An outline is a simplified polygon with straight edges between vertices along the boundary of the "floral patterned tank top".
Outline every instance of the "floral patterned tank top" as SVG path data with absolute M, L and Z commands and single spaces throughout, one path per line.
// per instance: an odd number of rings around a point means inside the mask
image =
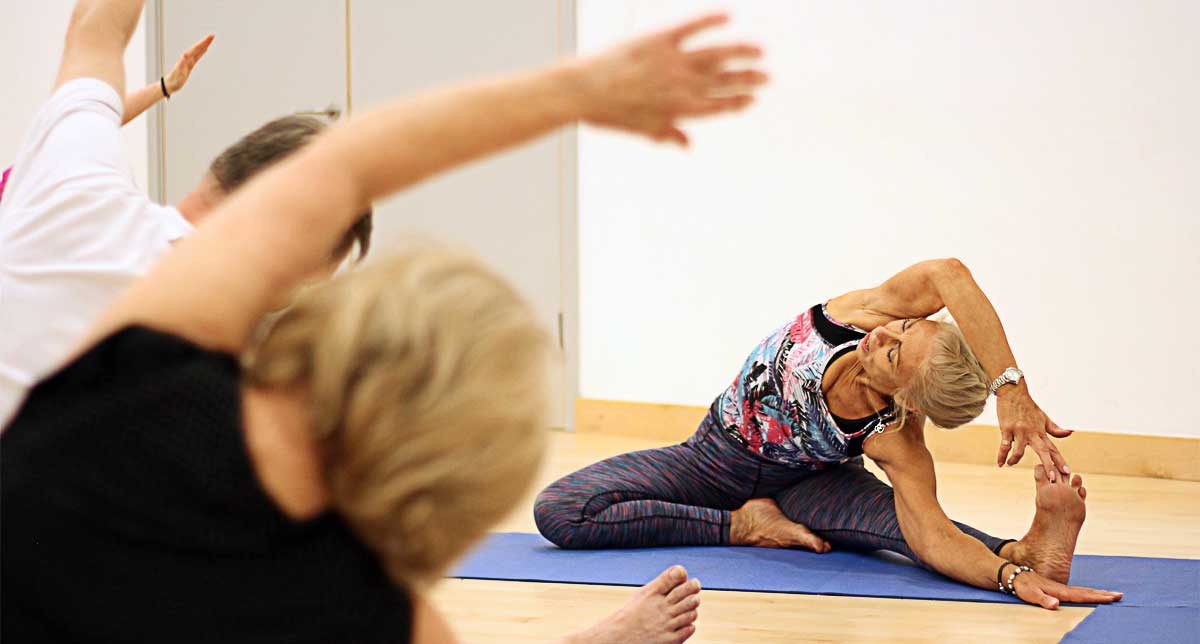
M 817 470 L 846 461 L 862 454 L 863 442 L 870 436 L 883 430 L 894 418 L 894 409 L 890 407 L 867 419 L 839 422 L 829 409 L 821 388 L 822 379 L 828 366 L 835 358 L 854 349 L 866 334 L 865 330 L 833 320 L 821 303 L 806 311 L 767 337 L 753 350 L 734 381 L 715 403 L 722 426 L 734 441 L 770 461 L 800 469 Z

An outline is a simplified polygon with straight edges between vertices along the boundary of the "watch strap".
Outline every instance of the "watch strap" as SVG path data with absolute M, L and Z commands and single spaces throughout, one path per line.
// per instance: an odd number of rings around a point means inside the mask
M 1024 374 L 1021 370 L 1014 367 L 1008 367 L 989 385 L 990 394 L 994 396 L 999 388 L 1006 384 L 1015 384 L 1019 383 Z

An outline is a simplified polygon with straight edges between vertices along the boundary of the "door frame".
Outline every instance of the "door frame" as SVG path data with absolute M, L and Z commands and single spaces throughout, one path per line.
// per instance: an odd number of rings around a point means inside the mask
M 578 193 L 578 125 L 572 125 L 558 132 L 559 148 L 560 279 L 560 324 L 559 335 L 563 353 L 563 422 L 567 431 L 575 431 L 575 406 L 580 390 L 580 362 L 579 255 L 580 251 Z M 577 0 L 556 0 L 558 13 L 558 52 L 560 57 L 574 56 L 577 52 Z
M 165 115 L 161 105 L 157 105 L 146 112 L 147 124 L 147 154 L 148 158 L 147 189 L 151 198 L 160 203 L 165 202 L 165 157 L 163 150 L 165 139 Z M 146 51 L 145 62 L 146 83 L 165 75 L 162 45 L 162 0 L 148 0 L 145 4 L 145 41 Z

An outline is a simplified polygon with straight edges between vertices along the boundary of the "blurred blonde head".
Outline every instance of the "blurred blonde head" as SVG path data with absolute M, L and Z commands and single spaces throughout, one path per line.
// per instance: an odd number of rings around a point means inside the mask
M 550 357 L 548 338 L 532 311 L 509 284 L 469 253 L 426 242 L 304 291 L 243 360 L 249 383 L 267 387 L 307 386 L 311 402 L 313 424 L 334 506 L 362 539 L 373 548 L 394 580 L 420 586 L 441 576 L 447 567 L 517 503 L 535 477 L 544 450 Z

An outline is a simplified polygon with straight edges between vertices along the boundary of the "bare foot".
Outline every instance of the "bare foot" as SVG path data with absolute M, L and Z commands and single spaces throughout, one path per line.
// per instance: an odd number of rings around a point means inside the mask
M 1077 538 L 1086 516 L 1086 490 L 1082 484 L 1082 478 L 1077 474 L 1069 481 L 1063 476 L 1053 483 L 1048 480 L 1043 466 L 1037 465 L 1034 472 L 1036 487 L 1036 514 L 1029 532 L 1013 548 L 1011 560 L 1030 567 L 1043 576 L 1064 584 L 1069 584 L 1071 566 Z
M 784 515 L 774 500 L 763 498 L 749 500 L 740 509 L 733 512 L 730 529 L 730 545 L 784 548 L 800 547 L 819 553 L 830 552 L 830 545 L 803 525 L 793 522 Z
M 673 566 L 662 573 L 654 580 L 637 590 L 632 598 L 620 609 L 589 629 L 565 638 L 564 644 L 676 644 L 684 641 L 694 634 L 701 586 L 698 579 L 688 580 L 686 570 L 681 566 Z

